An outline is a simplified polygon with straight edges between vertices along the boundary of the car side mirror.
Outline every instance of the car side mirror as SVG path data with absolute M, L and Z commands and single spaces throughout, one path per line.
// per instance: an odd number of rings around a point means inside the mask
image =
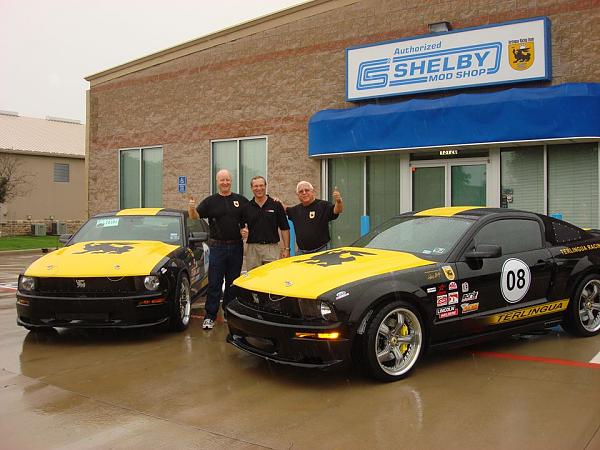
M 491 258 L 500 257 L 502 254 L 502 250 L 499 245 L 491 244 L 477 244 L 475 249 L 465 253 L 465 259 L 476 259 Z
M 188 241 L 190 245 L 190 246 L 194 246 L 198 243 L 207 241 L 209 237 L 209 233 L 207 232 L 191 232 Z
M 63 244 L 65 244 L 69 241 L 72 236 L 72 234 L 64 234 L 59 236 L 58 241 Z

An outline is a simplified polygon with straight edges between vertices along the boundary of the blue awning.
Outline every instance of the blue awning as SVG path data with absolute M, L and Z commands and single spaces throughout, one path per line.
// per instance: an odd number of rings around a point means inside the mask
M 309 157 L 390 149 L 414 149 L 419 148 L 550 140 L 555 139 L 600 138 L 600 83 L 571 83 L 539 88 L 516 88 L 490 93 L 467 93 L 436 99 L 414 99 L 398 103 L 378 105 L 370 104 L 348 109 L 318 111 L 309 121 Z

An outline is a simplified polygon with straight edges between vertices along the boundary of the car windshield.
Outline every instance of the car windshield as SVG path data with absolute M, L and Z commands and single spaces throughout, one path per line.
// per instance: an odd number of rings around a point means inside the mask
M 408 252 L 423 255 L 443 257 L 449 253 L 459 240 L 474 222 L 468 219 L 450 217 L 404 216 L 391 219 L 378 227 L 354 243 L 353 246 Z
M 88 241 L 142 240 L 151 241 L 159 241 L 175 245 L 182 245 L 181 218 L 177 216 L 105 216 L 90 219 L 75 235 L 71 241 L 73 243 Z

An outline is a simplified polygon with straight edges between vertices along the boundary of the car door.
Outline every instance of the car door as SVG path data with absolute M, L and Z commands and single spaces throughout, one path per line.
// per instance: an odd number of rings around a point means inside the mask
M 510 322 L 493 321 L 497 314 L 546 301 L 551 279 L 552 258 L 543 238 L 541 221 L 531 218 L 501 218 L 484 224 L 475 233 L 456 263 L 457 275 L 457 288 L 459 299 L 460 334 L 470 334 L 486 331 L 499 326 L 510 326 Z M 480 244 L 495 245 L 501 248 L 500 256 L 477 258 L 469 258 L 465 255 L 478 248 L 482 248 Z
M 204 219 L 195 220 L 186 215 L 186 233 L 188 245 L 193 255 L 193 259 L 190 265 L 190 281 L 193 294 L 196 294 L 205 288 L 207 284 L 208 266 L 209 252 L 207 242 L 198 242 L 190 243 L 189 238 L 200 233 L 205 233 L 208 237 L 209 227 Z

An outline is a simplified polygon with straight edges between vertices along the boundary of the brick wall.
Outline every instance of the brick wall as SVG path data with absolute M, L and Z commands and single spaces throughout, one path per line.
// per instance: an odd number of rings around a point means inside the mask
M 0 224 L 0 236 L 23 236 L 31 234 L 31 226 L 34 224 L 45 224 L 46 226 L 47 233 L 50 233 L 52 229 L 52 224 L 53 220 L 8 220 L 6 223 Z M 85 221 L 79 220 L 68 220 L 66 221 L 60 221 L 67 224 L 67 234 L 71 234 L 78 230 L 79 228 Z
M 188 175 L 188 189 L 197 199 L 208 195 L 210 187 L 210 139 L 268 135 L 268 174 L 270 191 L 289 204 L 296 202 L 295 185 L 301 179 L 311 180 L 319 188 L 320 164 L 307 158 L 307 124 L 310 116 L 321 109 L 353 107 L 345 101 L 345 47 L 408 37 L 427 33 L 427 23 L 446 20 L 456 29 L 538 16 L 548 16 L 552 23 L 553 84 L 597 81 L 600 70 L 600 34 L 591 32 L 600 20 L 600 0 L 532 0 L 499 2 L 495 0 L 434 0 L 428 1 L 366 0 L 326 13 L 322 13 L 220 45 L 95 86 L 90 92 L 90 159 L 89 184 L 90 214 L 118 208 L 118 148 L 163 145 L 163 206 L 168 207 L 185 207 L 183 196 L 177 193 L 177 175 Z M 549 84 L 539 82 L 523 84 L 529 86 Z M 437 93 L 428 97 L 448 95 Z

